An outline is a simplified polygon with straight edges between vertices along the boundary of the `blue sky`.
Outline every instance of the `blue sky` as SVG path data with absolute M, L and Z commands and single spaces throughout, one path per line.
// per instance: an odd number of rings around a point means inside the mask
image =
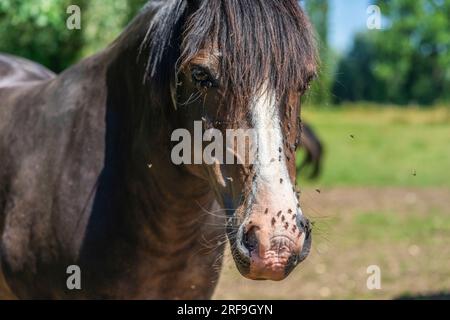
M 332 48 L 339 52 L 342 52 L 351 47 L 352 43 L 353 37 L 357 32 L 366 28 L 367 15 L 366 11 L 371 1 L 369 0 L 330 0 L 330 8 L 329 41 Z

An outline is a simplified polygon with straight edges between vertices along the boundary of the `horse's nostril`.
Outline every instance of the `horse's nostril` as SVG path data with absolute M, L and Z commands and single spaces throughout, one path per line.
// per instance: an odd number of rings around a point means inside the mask
M 310 222 L 307 218 L 303 216 L 299 216 L 297 220 L 297 225 L 300 231 L 305 233 L 306 237 L 310 237 L 309 236 L 311 232 L 311 227 Z
M 252 227 L 248 232 L 244 234 L 243 240 L 243 244 L 250 254 L 255 250 L 257 249 L 258 243 L 257 234 L 256 236 L 257 227 Z

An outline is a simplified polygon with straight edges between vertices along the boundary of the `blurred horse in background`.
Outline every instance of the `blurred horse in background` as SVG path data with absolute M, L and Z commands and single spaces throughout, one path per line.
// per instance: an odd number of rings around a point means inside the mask
M 319 177 L 321 173 L 322 163 L 323 163 L 324 149 L 323 145 L 316 133 L 308 123 L 304 122 L 302 124 L 302 132 L 300 146 L 304 151 L 305 155 L 303 161 L 298 168 L 300 172 L 307 171 L 305 176 L 311 179 L 315 179 Z

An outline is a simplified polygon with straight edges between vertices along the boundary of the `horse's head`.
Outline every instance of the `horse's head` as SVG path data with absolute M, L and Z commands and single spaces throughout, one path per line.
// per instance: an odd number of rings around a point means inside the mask
M 296 190 L 296 158 L 295 153 L 300 133 L 300 100 L 316 70 L 316 49 L 310 25 L 296 0 L 216 0 L 210 1 L 192 0 L 180 5 L 185 6 L 184 21 L 180 35 L 180 57 L 177 62 L 177 74 L 172 83 L 171 89 L 179 126 L 191 132 L 191 136 L 195 138 L 194 122 L 203 123 L 203 130 L 214 129 L 212 136 L 217 140 L 221 134 L 223 143 L 213 154 L 214 161 L 206 163 L 187 165 L 189 171 L 208 180 L 219 202 L 227 213 L 227 231 L 236 265 L 244 276 L 253 279 L 283 280 L 308 254 L 311 244 L 309 220 L 303 215 Z M 230 134 L 237 134 L 230 141 L 239 143 L 239 134 L 248 133 L 251 138 L 244 143 L 244 154 L 238 151 L 239 146 L 230 146 L 226 141 Z M 209 143 L 204 142 L 204 149 Z

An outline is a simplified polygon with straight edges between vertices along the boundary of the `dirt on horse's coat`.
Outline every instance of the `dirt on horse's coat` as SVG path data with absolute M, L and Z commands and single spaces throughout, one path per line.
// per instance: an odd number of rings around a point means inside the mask
M 303 92 L 315 71 L 315 50 L 309 24 L 295 1 L 265 1 L 255 6 L 243 0 L 226 1 L 175 0 L 150 3 L 109 48 L 56 76 L 42 68 L 10 57 L 0 59 L 0 150 L 0 256 L 2 269 L 9 289 L 18 298 L 202 299 L 211 297 L 218 279 L 227 234 L 237 266 L 244 276 L 254 279 L 282 280 L 307 256 L 311 243 L 309 225 L 301 210 L 292 187 L 295 183 L 295 146 L 297 139 L 298 95 Z M 176 127 L 188 128 L 193 119 L 213 119 L 220 131 L 231 128 L 256 126 L 262 138 L 257 165 L 213 166 L 174 166 L 170 158 L 170 134 Z M 82 290 L 67 289 L 67 268 L 77 264 L 82 270 Z M 290 60 L 277 70 L 270 66 L 275 57 L 295 49 L 298 68 Z M 252 43 L 245 33 L 251 27 L 263 28 L 254 35 L 266 35 L 270 40 L 257 38 Z M 234 39 L 221 41 L 226 31 L 218 24 L 237 22 L 229 27 Z M 185 104 L 193 94 L 207 91 L 205 98 Z M 241 61 L 261 61 L 260 67 L 237 66 Z M 249 88 L 250 76 L 267 89 Z M 261 162 L 274 154 L 281 160 L 268 164 Z M 276 122 L 264 111 L 276 103 L 279 109 L 270 109 Z M 290 30 L 283 39 L 274 37 L 289 26 Z M 270 30 L 260 26 L 264 17 L 271 26 Z M 239 15 L 253 13 L 254 22 Z

